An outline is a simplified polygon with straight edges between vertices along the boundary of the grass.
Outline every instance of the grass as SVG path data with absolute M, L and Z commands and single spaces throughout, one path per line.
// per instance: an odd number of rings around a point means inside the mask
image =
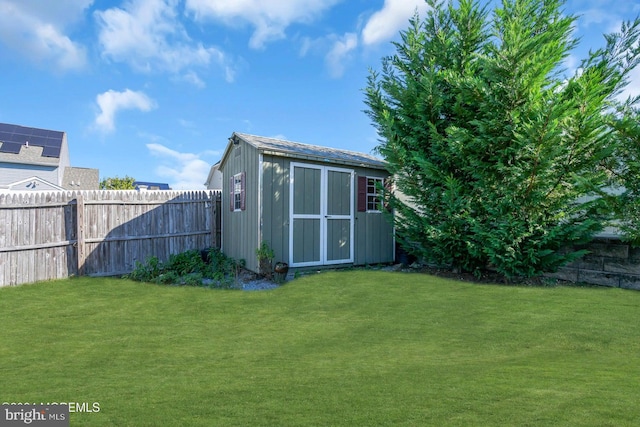
M 77 279 L 0 289 L 0 402 L 100 402 L 100 412 L 71 414 L 71 425 L 106 426 L 356 426 L 484 426 L 625 426 L 640 425 L 640 326 L 640 292 L 616 289 L 567 287 L 545 288 L 468 284 L 425 275 L 366 271 L 348 271 L 306 276 L 273 291 L 249 292 L 161 286 L 116 279 Z

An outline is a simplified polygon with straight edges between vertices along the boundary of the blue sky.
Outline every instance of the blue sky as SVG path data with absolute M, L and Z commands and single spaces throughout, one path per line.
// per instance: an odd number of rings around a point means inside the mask
M 201 189 L 212 164 L 219 160 L 231 133 L 237 131 L 371 153 L 377 142 L 376 132 L 364 112 L 363 92 L 369 68 L 379 68 L 382 57 L 393 52 L 391 44 L 416 8 L 423 13 L 427 6 L 420 0 L 0 0 L 0 56 L 2 63 L 0 122 L 67 132 L 72 166 L 98 168 L 102 177 L 127 175 L 143 181 L 168 182 L 174 189 Z M 640 0 L 567 0 L 566 12 L 581 15 L 575 31 L 582 43 L 567 61 L 568 68 L 575 68 L 589 49 L 604 45 L 602 34 L 618 30 L 623 20 L 633 20 L 640 12 Z M 628 93 L 640 94 L 640 70 L 635 70 Z

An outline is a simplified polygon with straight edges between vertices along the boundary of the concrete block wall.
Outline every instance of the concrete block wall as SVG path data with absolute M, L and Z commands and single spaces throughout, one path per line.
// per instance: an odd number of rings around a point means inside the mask
M 598 238 L 587 244 L 573 247 L 577 249 L 587 249 L 590 253 L 578 260 L 561 268 L 555 273 L 549 273 L 545 276 L 563 280 L 613 287 L 640 290 L 640 247 L 634 247 L 617 239 Z

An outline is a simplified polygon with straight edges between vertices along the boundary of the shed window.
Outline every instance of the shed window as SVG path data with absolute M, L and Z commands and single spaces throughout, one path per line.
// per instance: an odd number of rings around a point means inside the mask
M 379 189 L 383 184 L 383 179 L 379 178 L 367 177 L 366 191 L 367 211 L 380 212 L 382 208 L 382 195 Z
M 245 210 L 246 191 L 245 190 L 245 172 L 243 172 L 230 177 L 230 211 L 241 211 Z
M 374 177 L 358 176 L 357 203 L 357 212 L 370 212 L 377 213 L 382 211 L 383 206 L 383 195 L 380 189 L 383 184 L 386 184 L 386 180 L 378 177 Z

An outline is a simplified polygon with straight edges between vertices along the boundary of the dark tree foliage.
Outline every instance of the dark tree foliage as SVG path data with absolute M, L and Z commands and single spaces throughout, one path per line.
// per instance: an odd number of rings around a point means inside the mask
M 571 36 L 576 18 L 563 12 L 563 0 L 504 0 L 493 12 L 473 1 L 442 2 L 426 0 L 431 8 L 424 20 L 415 15 L 395 46 L 396 54 L 383 59 L 381 72 L 371 71 L 366 90 L 367 112 L 382 138 L 378 150 L 388 162 L 402 197 L 387 192 L 386 197 L 395 211 L 395 224 L 399 240 L 410 253 L 433 263 L 478 274 L 490 267 L 509 278 L 534 276 L 574 260 L 584 253 L 559 250 L 568 244 L 586 242 L 611 219 L 618 199 L 603 192 L 620 166 L 619 142 L 623 136 L 629 144 L 638 144 L 638 129 L 633 123 L 634 103 L 630 100 L 625 109 L 614 100 L 627 83 L 629 71 L 637 64 L 639 22 L 626 24 L 620 33 L 607 36 L 607 48 L 592 52 L 574 75 L 567 77 L 562 64 L 578 42 Z

